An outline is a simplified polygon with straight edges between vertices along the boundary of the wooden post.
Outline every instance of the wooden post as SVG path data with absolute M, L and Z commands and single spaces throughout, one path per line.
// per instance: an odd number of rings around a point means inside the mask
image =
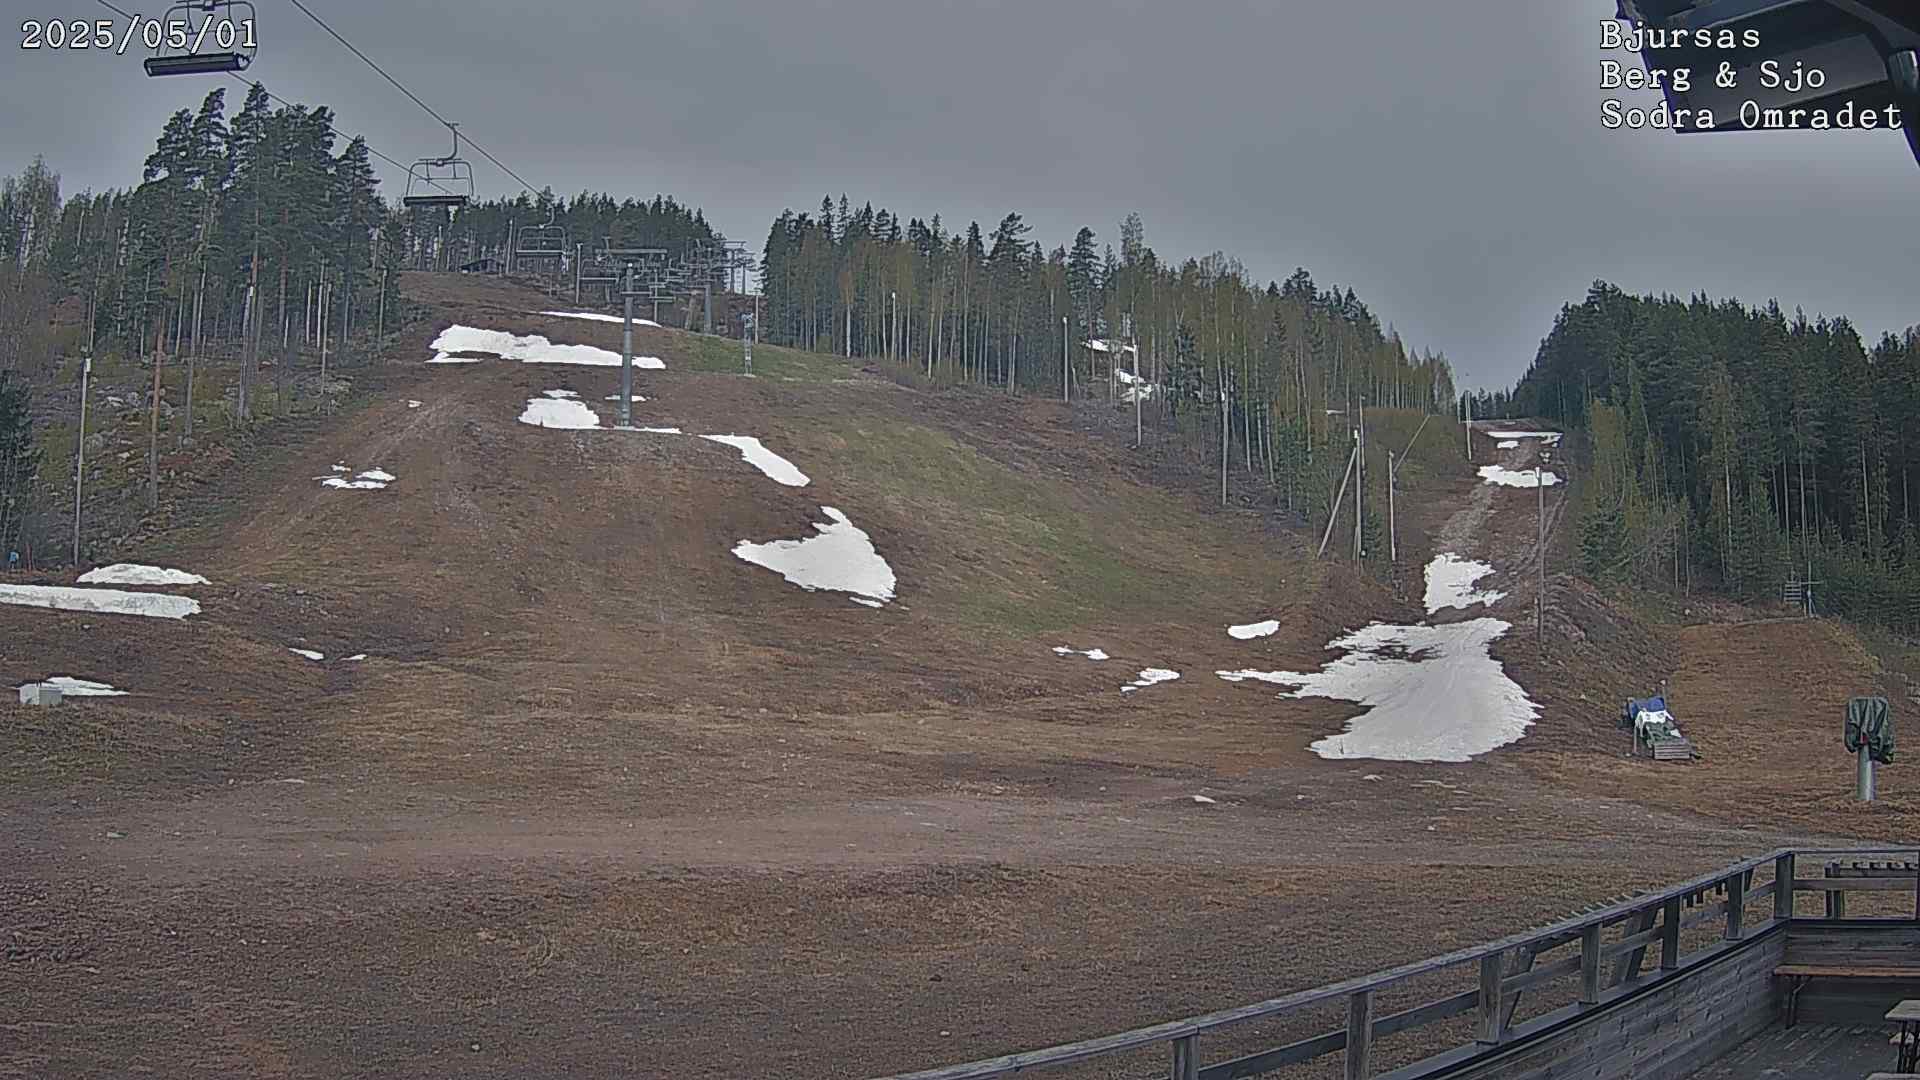
M 1775 857 L 1775 875 L 1774 918 L 1779 919 L 1792 919 L 1794 911 L 1794 890 L 1795 860 L 1792 852 Z M 1916 917 L 1920 917 L 1920 908 L 1917 908 Z
M 1171 1080 L 1198 1080 L 1200 1067 L 1196 1035 L 1189 1035 L 1173 1040 L 1173 1055 L 1171 1073 Z
M 1502 982 L 1504 975 L 1505 955 L 1502 951 L 1482 957 L 1480 965 L 1479 1012 L 1479 1043 L 1494 1045 L 1500 1043 L 1504 1035 L 1504 1012 L 1502 1008 Z
M 1582 1005 L 1597 1004 L 1600 996 L 1601 978 L 1601 925 L 1597 921 L 1583 929 L 1581 939 L 1582 975 L 1582 988 L 1579 1000 Z
M 1371 1061 L 1373 990 L 1363 990 L 1349 995 L 1348 1008 L 1347 1037 L 1345 1051 L 1345 1080 L 1369 1080 L 1372 1074 Z
M 1662 924 L 1662 937 L 1660 967 L 1661 971 L 1672 971 L 1677 970 L 1680 951 L 1680 927 L 1682 912 L 1681 898 L 1675 897 L 1665 903 Z
M 1728 881 L 1726 923 L 1724 934 L 1726 941 L 1738 940 L 1743 936 L 1744 910 L 1747 876 L 1744 872 L 1732 876 Z

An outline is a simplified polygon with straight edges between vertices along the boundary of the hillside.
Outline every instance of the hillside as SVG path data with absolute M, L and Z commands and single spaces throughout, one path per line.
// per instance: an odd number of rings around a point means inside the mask
M 653 327 L 636 332 L 636 426 L 677 431 L 613 431 L 617 367 L 474 357 L 476 341 L 543 360 L 620 349 L 619 325 L 539 314 L 551 304 L 506 282 L 416 275 L 405 286 L 430 315 L 348 379 L 337 410 L 246 452 L 151 532 L 101 556 L 202 574 L 210 583 L 144 589 L 197 600 L 200 611 L 178 620 L 0 605 L 0 673 L 16 684 L 61 674 L 126 690 L 45 710 L 0 704 L 0 858 L 22 872 L 0 883 L 20 1040 L 0 1047 L 0 1074 L 103 1075 L 128 1069 L 258 1075 L 880 1075 L 1221 1007 L 1481 938 L 1792 835 L 1864 832 L 1915 820 L 1893 782 L 1878 817 L 1770 812 L 1720 794 L 1724 781 L 1836 726 L 1825 713 L 1759 707 L 1803 682 L 1856 644 L 1815 623 L 1768 641 L 1657 625 L 1555 571 L 1548 580 L 1560 645 L 1530 657 L 1525 629 L 1535 492 L 1485 483 L 1450 449 L 1459 427 L 1422 435 L 1401 489 L 1401 573 L 1387 584 L 1333 556 L 1287 514 L 1230 511 L 1179 453 L 1131 450 L 1132 421 L 1118 406 L 905 386 L 883 367 L 764 347 L 744 378 L 732 343 Z M 1653 774 L 1614 737 L 1615 685 L 1671 664 L 1682 725 L 1697 724 L 1708 761 Z M 1397 739 L 1459 745 L 1499 659 L 1539 710 L 1530 728 L 1492 733 L 1468 761 L 1341 759 L 1392 715 Z M 1329 643 L 1377 622 L 1402 634 L 1377 650 L 1378 700 L 1275 693 L 1287 673 L 1346 672 Z M 861 591 L 808 590 L 735 551 L 788 560 L 776 543 L 827 535 L 841 517 L 872 545 L 834 529 L 839 554 L 787 569 L 806 580 L 856 567 Z M 1485 562 L 1496 597 L 1435 609 L 1418 568 L 1443 552 Z M 1530 469 L 1541 443 L 1478 436 L 1507 470 Z M 1383 413 L 1375 439 L 1399 450 L 1419 420 Z M 1747 650 L 1735 693 L 1718 690 L 1722 648 Z M 1785 642 L 1809 666 L 1776 671 L 1752 649 Z M 1486 903 L 1496 870 L 1519 867 L 1526 885 Z

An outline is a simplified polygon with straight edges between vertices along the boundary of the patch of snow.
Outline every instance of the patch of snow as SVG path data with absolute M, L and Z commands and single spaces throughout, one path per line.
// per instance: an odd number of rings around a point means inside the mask
M 820 507 L 831 523 L 813 525 L 819 535 L 801 539 L 754 543 L 743 539 L 732 549 L 737 558 L 779 572 L 785 579 L 810 591 L 825 589 L 847 592 L 876 601 L 886 602 L 894 599 L 896 579 L 891 567 L 876 551 L 868 534 L 854 526 L 842 512 L 828 505 Z
M 1432 560 L 1425 568 L 1425 602 L 1427 613 L 1433 615 L 1446 608 L 1465 608 L 1474 604 L 1491 604 L 1506 596 L 1504 592 L 1472 589 L 1473 583 L 1493 572 L 1493 568 L 1486 563 L 1463 559 L 1452 553 L 1443 553 Z
M 637 430 L 648 433 L 665 434 L 685 434 L 679 427 L 642 427 Z
M 362 653 L 344 658 L 349 662 L 362 661 L 368 658 L 367 654 Z
M 1520 739 L 1539 716 L 1538 708 L 1490 655 L 1489 649 L 1511 626 L 1502 620 L 1482 618 L 1437 626 L 1397 626 L 1378 623 L 1330 642 L 1327 648 L 1347 653 L 1314 673 L 1241 671 L 1216 673 L 1228 681 L 1256 680 L 1296 688 L 1282 696 L 1297 698 L 1318 697 L 1355 702 L 1366 708 L 1342 732 L 1310 744 L 1320 757 L 1429 762 L 1462 762 Z
M 358 474 L 359 479 L 388 483 L 393 482 L 397 477 L 383 470 L 375 468 Z
M 118 563 L 88 571 L 77 579 L 80 584 L 161 585 L 211 584 L 207 578 L 180 570 L 132 563 Z
M 126 696 L 127 692 L 117 689 L 106 683 L 78 679 L 66 676 L 52 676 L 42 681 L 43 685 L 50 685 L 60 690 L 64 697 L 96 696 Z
M 549 317 L 570 318 L 620 324 L 624 324 L 625 318 L 621 315 L 611 315 L 593 312 L 571 312 L 546 311 L 538 313 Z M 635 317 L 632 322 L 637 326 L 659 328 L 660 324 L 652 320 Z
M 1254 623 L 1227 627 L 1229 635 L 1238 640 L 1249 640 L 1274 634 L 1280 627 L 1279 621 L 1272 619 Z
M 1127 693 L 1156 684 L 1176 680 L 1180 677 L 1179 673 L 1168 669 L 1149 668 L 1140 670 L 1137 680 L 1122 687 L 1122 692 Z
M 329 468 L 334 472 L 342 473 L 350 471 L 348 467 L 343 463 L 336 463 Z
M 548 398 L 529 399 L 525 409 L 518 418 L 521 423 L 547 428 L 566 429 L 598 429 L 602 426 L 598 416 L 584 403 L 576 400 Z
M 1059 646 L 1052 649 L 1056 654 L 1064 656 L 1069 655 L 1081 655 L 1092 661 L 1104 661 L 1110 659 L 1109 655 L 1097 647 L 1086 650 L 1076 650 L 1066 646 Z
M 592 366 L 621 366 L 621 354 L 592 346 L 555 344 L 541 335 L 516 336 L 504 332 L 454 325 L 442 331 L 430 345 L 437 353 L 428 363 L 470 362 L 452 354 L 467 353 L 482 353 L 527 363 L 544 363 Z M 634 366 L 643 369 L 664 370 L 666 364 L 657 357 L 634 356 Z
M 544 391 L 544 396 L 555 399 L 576 399 L 579 397 L 578 393 L 570 390 L 561 389 Z
M 1368 782 L 1378 782 L 1384 778 L 1378 774 L 1367 774 L 1362 777 L 1362 780 Z
M 59 610 L 178 619 L 200 613 L 200 604 L 191 598 L 159 593 L 132 592 L 110 589 L 0 584 L 0 604 L 40 607 Z
M 630 403 L 643 403 L 650 399 L 638 394 L 634 394 L 630 399 Z M 621 397 L 617 394 L 612 394 L 607 396 L 604 400 L 614 402 L 618 402 Z
M 1197 804 L 1206 805 L 1216 805 L 1216 800 L 1206 796 L 1196 794 L 1191 796 L 1192 801 Z
M 1120 352 L 1130 354 L 1137 353 L 1137 346 L 1112 346 L 1107 341 L 1100 339 L 1093 339 L 1085 342 L 1085 347 L 1098 352 L 1105 353 Z
M 324 486 L 332 488 L 354 490 L 376 490 L 383 489 L 398 478 L 394 475 L 378 468 L 362 471 L 351 480 L 336 476 L 323 476 L 314 478 Z M 344 465 L 335 465 L 334 469 L 339 472 L 347 471 Z
M 702 435 L 702 439 L 730 446 L 739 450 L 743 459 L 757 468 L 765 475 L 783 485 L 793 487 L 804 487 L 810 482 L 808 477 L 784 457 L 767 449 L 758 438 L 734 435 Z
M 316 651 L 289 647 L 290 651 L 312 661 L 322 661 L 325 659 L 324 654 Z
M 1487 436 L 1499 440 L 1518 440 L 1529 439 L 1558 440 L 1562 433 L 1545 431 L 1489 431 Z
M 1519 445 L 1518 440 L 1504 440 L 1497 443 L 1497 449 L 1516 449 Z
M 1521 488 L 1532 488 L 1536 486 L 1554 486 L 1560 483 L 1560 478 L 1552 471 L 1514 470 L 1498 465 L 1486 465 L 1477 471 L 1484 482 L 1503 486 Z
M 416 409 L 422 407 L 422 401 L 407 399 L 407 405 L 409 409 Z

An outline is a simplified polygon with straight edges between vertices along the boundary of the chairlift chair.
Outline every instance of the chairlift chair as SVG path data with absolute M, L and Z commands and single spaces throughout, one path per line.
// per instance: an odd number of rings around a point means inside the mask
M 1760 48 L 1702 49 L 1688 43 L 1676 48 L 1649 48 L 1642 54 L 1648 68 L 1690 68 L 1695 75 L 1688 90 L 1679 92 L 1668 79 L 1662 86 L 1670 109 L 1713 112 L 1714 131 L 1746 130 L 1740 110 L 1750 100 L 1762 110 L 1823 109 L 1832 113 L 1851 103 L 1858 111 L 1879 111 L 1892 104 L 1903 112 L 1905 134 L 1916 159 L 1920 162 L 1920 7 L 1909 0 L 1617 0 L 1618 17 L 1652 28 L 1687 32 L 1756 31 Z M 1766 87 L 1759 82 L 1760 64 L 1773 60 L 1783 76 L 1800 65 L 1824 73 L 1824 85 L 1800 84 L 1797 90 L 1784 77 L 1776 87 Z M 1736 87 L 1724 87 L 1713 77 L 1723 61 L 1733 65 Z M 1691 123 L 1674 125 L 1677 132 L 1694 132 L 1700 129 Z
M 420 159 L 409 168 L 407 186 L 401 202 L 408 208 L 466 208 L 470 203 L 474 193 L 473 176 L 470 164 L 459 157 L 457 123 L 448 125 L 453 137 L 453 150 L 447 157 Z
M 548 221 L 541 225 L 531 225 L 523 227 L 518 232 L 515 251 L 516 258 L 524 257 L 565 259 L 567 255 L 568 234 L 565 226 L 556 223 L 557 204 L 550 209 Z
M 163 18 L 153 23 L 163 32 L 154 54 L 143 61 L 149 77 L 238 72 L 248 69 L 257 51 L 254 5 L 248 0 L 182 0 L 168 8 Z M 192 12 L 205 13 L 196 26 Z

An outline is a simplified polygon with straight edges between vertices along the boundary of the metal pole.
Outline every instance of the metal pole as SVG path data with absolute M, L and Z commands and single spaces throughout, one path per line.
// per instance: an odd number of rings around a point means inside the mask
M 625 269 L 625 283 L 623 289 L 624 322 L 623 333 L 623 352 L 619 412 L 621 428 L 631 427 L 632 368 L 633 354 L 633 293 L 632 286 L 633 264 L 628 262 Z
M 1323 556 L 1330 540 L 1331 534 L 1339 518 L 1339 509 L 1345 494 L 1347 483 L 1351 478 L 1354 454 L 1350 454 L 1349 462 L 1344 473 L 1341 487 L 1334 503 L 1330 509 L 1328 525 L 1317 553 L 1316 558 Z
M 1465 429 L 1466 457 L 1468 461 L 1472 461 L 1471 450 L 1472 446 L 1471 433 L 1472 413 L 1471 408 L 1471 396 L 1463 398 L 1465 417 Z
M 327 329 L 326 325 L 327 301 L 330 284 L 323 281 L 318 287 L 316 317 L 315 322 L 319 332 L 320 360 L 320 381 L 319 386 L 322 413 L 329 412 L 330 401 L 327 386 Z
M 1546 588 L 1545 567 L 1544 498 L 1543 465 L 1536 463 L 1536 485 L 1538 505 L 1537 527 L 1538 531 L 1537 542 L 1538 586 L 1536 600 L 1536 633 L 1539 646 L 1544 652 L 1544 601 Z
M 1353 432 L 1354 444 L 1355 480 L 1356 499 L 1355 505 L 1353 555 L 1357 560 L 1361 554 L 1362 539 L 1361 530 L 1361 511 L 1358 485 L 1361 465 L 1361 450 L 1359 433 L 1357 428 Z
M 1863 744 L 1857 755 L 1857 792 L 1859 800 L 1870 802 L 1875 799 L 1875 774 L 1873 761 L 1866 745 Z
M 576 243 L 575 272 L 575 304 L 581 303 L 582 293 L 581 274 L 582 256 L 584 249 L 584 243 Z
M 1062 324 L 1063 358 L 1063 403 L 1070 403 L 1070 350 L 1068 328 L 1068 318 L 1064 315 L 1061 320 Z
M 1389 514 L 1390 550 L 1390 563 L 1397 563 L 1397 527 L 1395 515 L 1394 484 L 1396 473 L 1396 466 L 1392 450 L 1387 450 L 1388 462 L 1389 482 L 1388 491 Z
M 73 564 L 77 570 L 80 564 L 81 550 L 82 495 L 84 475 L 87 407 L 89 382 L 92 363 L 92 330 L 86 354 L 83 359 L 83 375 L 80 400 L 80 417 L 76 448 L 75 505 L 73 547 Z

